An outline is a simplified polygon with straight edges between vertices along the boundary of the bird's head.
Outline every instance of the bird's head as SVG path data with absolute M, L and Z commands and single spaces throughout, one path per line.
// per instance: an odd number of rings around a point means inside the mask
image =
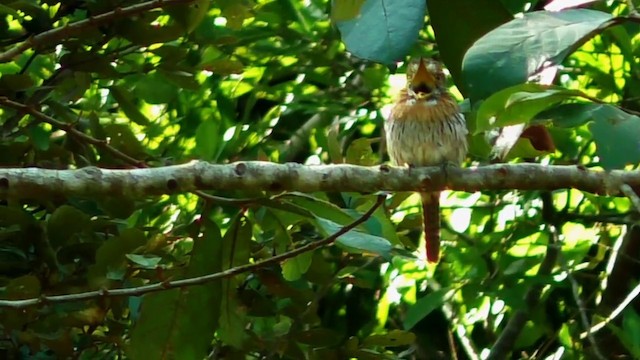
M 431 100 L 436 98 L 445 91 L 445 78 L 442 67 L 437 61 L 429 59 L 418 58 L 413 60 L 408 64 L 407 71 L 407 90 L 409 95 L 419 100 Z

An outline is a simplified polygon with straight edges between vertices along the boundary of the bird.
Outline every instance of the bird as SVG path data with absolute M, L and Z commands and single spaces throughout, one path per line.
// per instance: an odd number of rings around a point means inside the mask
M 446 166 L 459 166 L 464 160 L 468 151 L 466 121 L 456 101 L 446 88 L 446 80 L 443 67 L 440 63 L 432 59 L 419 57 L 407 63 L 406 86 L 401 89 L 385 123 L 385 134 L 388 154 L 393 165 L 414 167 L 443 165 L 446 172 Z M 427 262 L 438 263 L 440 255 L 440 208 L 439 204 L 440 192 L 421 193 L 422 210 Z

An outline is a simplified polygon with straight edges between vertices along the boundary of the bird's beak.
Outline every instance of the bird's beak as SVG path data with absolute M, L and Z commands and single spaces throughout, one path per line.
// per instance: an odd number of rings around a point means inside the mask
M 419 98 L 425 97 L 429 97 L 436 87 L 437 86 L 436 79 L 432 73 L 427 70 L 424 60 L 421 57 L 419 61 L 418 67 L 412 79 L 410 85 L 411 89 Z

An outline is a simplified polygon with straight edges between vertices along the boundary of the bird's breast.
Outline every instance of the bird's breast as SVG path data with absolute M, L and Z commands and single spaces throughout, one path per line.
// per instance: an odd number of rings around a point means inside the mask
M 434 106 L 423 102 L 416 102 L 412 103 L 408 101 L 396 105 L 393 109 L 385 127 L 388 152 L 393 163 L 397 165 L 429 166 L 442 164 L 444 162 L 462 163 L 467 152 L 467 143 L 466 138 L 467 132 L 466 123 L 455 102 L 444 104 L 439 103 Z

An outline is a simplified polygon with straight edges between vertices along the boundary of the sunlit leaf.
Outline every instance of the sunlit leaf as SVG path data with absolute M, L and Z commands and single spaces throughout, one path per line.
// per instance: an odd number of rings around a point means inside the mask
M 331 14 L 332 20 L 337 21 L 343 21 L 350 20 L 358 16 L 360 13 L 361 8 L 365 1 L 366 0 L 332 0 Z
M 564 88 L 532 84 L 522 84 L 505 89 L 494 94 L 481 104 L 476 116 L 476 132 L 481 132 L 493 128 L 522 123 L 527 123 L 535 117 L 538 113 L 555 105 L 562 101 L 578 97 L 582 95 L 581 91 L 569 90 Z
M 414 342 L 416 338 L 415 334 L 407 331 L 399 330 L 392 330 L 385 334 L 379 335 L 372 335 L 363 340 L 363 346 L 377 346 L 390 347 L 397 346 L 410 345 Z
M 524 14 L 522 18 L 515 19 L 495 29 L 478 40 L 467 52 L 463 61 L 463 74 L 471 99 L 475 101 L 485 98 L 497 91 L 526 81 L 530 76 L 551 65 L 559 63 L 582 43 L 597 33 L 611 19 L 611 15 L 603 12 L 585 9 L 576 9 L 557 12 L 548 12 L 542 11 Z
M 403 322 L 404 329 L 411 329 L 420 321 L 433 311 L 441 306 L 451 295 L 451 289 L 447 288 L 442 288 L 431 293 L 417 300 L 418 301 L 408 309 Z
M 118 103 L 121 110 L 126 114 L 129 119 L 137 124 L 142 125 L 146 125 L 150 122 L 135 104 L 134 106 L 132 94 L 121 87 L 115 86 L 110 89 L 110 93 L 115 99 Z
M 300 278 L 309 268 L 311 264 L 312 260 L 313 252 L 307 252 L 285 260 L 282 264 L 282 273 L 284 278 L 289 281 L 294 281 Z

